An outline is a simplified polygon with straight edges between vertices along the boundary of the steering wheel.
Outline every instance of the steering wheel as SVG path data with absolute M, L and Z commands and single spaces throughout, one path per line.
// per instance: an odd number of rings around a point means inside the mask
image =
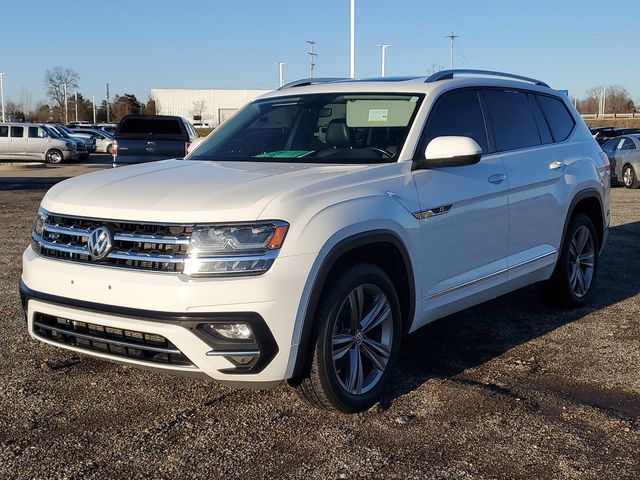
M 375 152 L 387 158 L 392 158 L 393 154 L 384 149 L 383 149 L 379 147 L 365 147 L 365 149 Z

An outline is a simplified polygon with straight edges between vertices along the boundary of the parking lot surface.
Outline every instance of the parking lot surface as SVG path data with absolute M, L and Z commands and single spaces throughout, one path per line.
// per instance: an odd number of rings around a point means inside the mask
M 366 413 L 348 416 L 318 411 L 306 406 L 284 385 L 270 391 L 233 390 L 207 381 L 171 377 L 105 362 L 33 341 L 28 337 L 17 293 L 21 253 L 28 244 L 32 220 L 44 190 L 0 191 L 0 254 L 2 328 L 0 332 L 0 478 L 258 478 L 619 479 L 640 479 L 640 243 L 640 191 L 613 189 L 611 232 L 601 263 L 595 301 L 586 308 L 565 312 L 540 304 L 535 288 L 527 288 L 431 324 L 406 339 L 399 367 L 384 400 Z

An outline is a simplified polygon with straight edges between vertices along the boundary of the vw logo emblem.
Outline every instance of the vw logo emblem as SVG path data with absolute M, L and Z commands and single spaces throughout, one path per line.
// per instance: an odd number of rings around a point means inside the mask
M 113 247 L 113 237 L 110 229 L 104 225 L 95 229 L 89 236 L 87 245 L 91 258 L 95 260 L 100 260 L 106 257 Z

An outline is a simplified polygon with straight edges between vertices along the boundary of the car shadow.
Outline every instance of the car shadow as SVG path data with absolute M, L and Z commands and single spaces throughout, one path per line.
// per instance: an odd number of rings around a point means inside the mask
M 638 294 L 640 290 L 640 257 L 623 255 L 619 252 L 635 251 L 640 233 L 640 221 L 610 228 L 609 238 L 600 262 L 594 298 L 586 307 L 572 310 L 565 310 L 544 304 L 534 285 L 527 287 L 436 321 L 405 337 L 399 361 L 380 406 L 385 410 L 397 398 L 414 390 L 431 378 L 450 379 L 466 370 L 480 365 L 504 353 L 517 346 L 544 335 L 562 326 L 580 319 L 590 313 L 609 306 Z

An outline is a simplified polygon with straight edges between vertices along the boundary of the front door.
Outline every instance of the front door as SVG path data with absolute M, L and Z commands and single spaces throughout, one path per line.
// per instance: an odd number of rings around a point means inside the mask
M 24 159 L 25 157 L 26 145 L 25 128 L 22 126 L 10 126 L 10 154 L 13 159 Z
M 508 206 L 506 172 L 501 157 L 491 152 L 477 90 L 465 89 L 445 93 L 436 102 L 431 112 L 416 156 L 422 155 L 427 144 L 434 138 L 442 136 L 465 136 L 473 138 L 482 148 L 485 153 L 479 163 L 470 166 L 436 168 L 414 171 L 414 177 L 422 211 L 414 213 L 421 220 L 422 249 L 421 268 L 423 307 L 422 324 L 452 312 L 452 301 L 456 309 L 483 301 L 485 291 L 506 281 L 506 259 L 508 228 Z

